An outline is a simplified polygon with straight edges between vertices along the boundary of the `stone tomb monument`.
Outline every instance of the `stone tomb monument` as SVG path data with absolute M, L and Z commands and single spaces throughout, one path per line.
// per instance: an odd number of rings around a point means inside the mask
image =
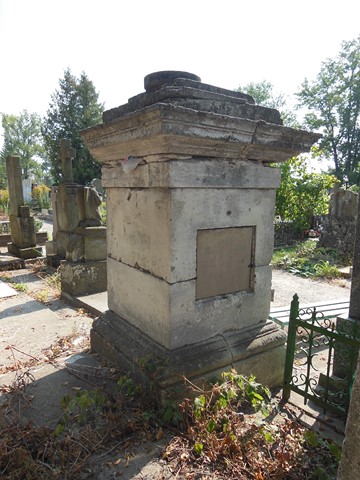
M 20 158 L 16 156 L 8 156 L 6 159 L 6 165 L 9 191 L 10 205 L 10 214 L 9 218 L 10 222 L 11 241 L 8 245 L 8 252 L 20 258 L 25 259 L 35 258 L 42 256 L 42 248 L 36 246 L 36 236 L 34 223 L 34 219 L 30 214 L 30 207 L 25 205 L 23 192 L 22 179 L 22 171 L 20 163 Z
M 108 291 L 109 310 L 95 320 L 91 334 L 92 349 L 124 368 L 129 369 L 142 381 L 156 381 L 158 394 L 183 388 L 183 375 L 199 382 L 232 367 L 245 374 L 255 374 L 259 380 L 271 386 L 281 384 L 283 375 L 285 333 L 268 319 L 271 290 L 271 261 L 273 249 L 273 225 L 276 189 L 280 180 L 280 170 L 269 166 L 269 162 L 281 162 L 309 149 L 320 136 L 282 126 L 279 111 L 256 105 L 250 96 L 201 83 L 199 77 L 185 72 L 158 72 L 145 77 L 146 92 L 130 99 L 128 103 L 103 114 L 104 123 L 81 133 L 94 158 L 103 164 L 102 181 L 107 193 Z
M 324 223 L 317 247 L 331 248 L 336 249 L 339 255 L 343 257 L 351 258 L 353 254 L 356 228 L 358 194 L 349 190 L 340 189 L 338 184 L 336 184 L 330 197 L 329 213 Z
M 360 428 L 359 418 L 360 412 L 360 357 L 358 356 L 356 369 L 345 433 L 345 439 L 343 444 L 341 461 L 339 467 L 337 480 L 357 480 L 359 477 L 360 463 L 360 446 L 359 442 Z M 358 197 L 358 203 L 357 220 L 353 262 L 353 268 L 349 312 L 349 317 L 339 318 L 336 321 L 341 324 L 352 322 L 359 339 L 360 313 L 360 197 Z M 341 376 L 344 370 L 341 355 L 339 359 L 334 358 L 334 373 Z M 355 352 L 357 356 L 359 352 Z
M 101 202 L 94 189 L 76 184 L 73 179 L 72 161 L 75 156 L 75 151 L 68 140 L 62 139 L 60 147 L 60 153 L 62 173 L 62 180 L 58 187 L 56 198 L 56 221 L 57 229 L 55 241 L 56 256 L 65 259 L 60 262 L 60 270 L 62 294 L 64 297 L 71 296 L 76 296 L 106 291 L 106 227 L 102 226 L 98 208 Z

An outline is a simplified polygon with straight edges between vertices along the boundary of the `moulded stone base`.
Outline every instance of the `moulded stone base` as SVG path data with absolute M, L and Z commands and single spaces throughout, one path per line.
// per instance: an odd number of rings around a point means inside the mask
M 91 332 L 91 346 L 94 351 L 107 359 L 113 364 L 132 375 L 139 383 L 154 387 L 159 400 L 163 401 L 169 397 L 181 397 L 184 393 L 184 377 L 199 385 L 220 376 L 222 371 L 234 368 L 240 373 L 246 375 L 254 374 L 258 381 L 272 387 L 282 385 L 285 356 L 285 348 L 286 334 L 272 322 L 262 322 L 250 328 L 228 332 L 191 345 L 187 345 L 173 350 L 169 350 L 155 342 L 125 320 L 108 310 L 95 320 Z
M 62 260 L 60 266 L 61 290 L 73 296 L 84 295 L 106 291 L 107 287 L 107 265 L 106 261 L 79 263 L 73 263 Z
M 20 248 L 18 247 L 12 243 L 8 243 L 7 245 L 8 249 L 8 252 L 14 255 L 19 258 L 24 259 L 29 259 L 33 258 L 42 257 L 43 255 L 42 248 L 38 246 L 29 247 L 25 248 Z
M 9 216 L 11 235 L 11 239 L 14 244 L 20 249 L 24 249 L 31 248 L 36 245 L 36 237 L 34 223 L 34 218 L 29 216 L 29 214 L 28 207 L 19 207 L 24 210 L 24 215 L 28 215 L 28 216 L 21 216 L 19 217 L 12 215 Z

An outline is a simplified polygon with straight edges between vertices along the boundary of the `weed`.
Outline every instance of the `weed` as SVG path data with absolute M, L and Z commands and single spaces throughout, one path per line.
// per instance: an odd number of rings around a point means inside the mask
M 13 284 L 12 282 L 12 287 L 16 290 L 20 292 L 22 292 L 26 293 L 28 290 L 28 289 L 27 285 L 22 283 L 18 283 L 14 282 Z
M 41 279 L 45 281 L 48 286 L 53 290 L 55 291 L 56 296 L 60 296 L 61 294 L 61 282 L 60 275 L 58 271 L 55 272 L 50 274 L 47 272 L 41 271 L 37 271 L 36 273 Z
M 43 221 L 37 218 L 34 218 L 34 228 L 36 233 L 40 231 L 43 225 Z
M 55 432 L 55 435 L 60 434 L 59 430 L 63 431 L 67 427 L 69 427 L 73 420 L 77 421 L 81 426 L 88 422 L 96 416 L 101 414 L 108 400 L 107 396 L 97 388 L 96 390 L 81 390 L 76 393 L 76 396 L 72 397 L 69 395 L 64 396 L 61 400 L 61 405 L 64 410 L 64 412 L 59 422 L 63 427 L 61 430 L 60 426 Z
M 255 377 L 245 377 L 232 370 L 222 374 L 221 380 L 206 391 L 196 387 L 188 381 L 198 394 L 194 399 L 185 399 L 179 407 L 182 414 L 178 424 L 181 429 L 164 448 L 163 459 L 171 463 L 171 468 L 179 478 L 225 478 L 232 480 L 243 478 L 253 478 L 266 480 L 291 478 L 324 479 L 334 478 L 341 451 L 338 446 L 307 430 L 298 423 L 286 419 L 280 423 L 274 423 L 264 417 L 273 409 L 270 391 L 256 381 Z M 159 440 L 163 437 L 165 426 L 158 410 L 148 400 L 128 375 L 122 375 L 117 383 L 118 392 L 113 388 L 107 393 L 102 389 L 83 390 L 79 388 L 73 395 L 66 395 L 61 400 L 63 414 L 54 430 L 23 423 L 15 414 L 15 408 L 10 411 L 9 402 L 0 405 L 0 423 L 2 430 L 0 457 L 0 470 L 4 479 L 70 480 L 88 477 L 94 456 L 101 459 L 114 451 L 119 464 L 119 447 L 126 447 L 124 458 L 126 467 L 128 449 L 140 441 Z M 169 402 L 162 413 L 167 412 L 170 422 L 177 409 L 177 402 Z M 23 394 L 26 383 L 19 376 L 19 391 Z M 244 415 L 248 412 L 258 411 L 259 421 L 252 415 Z
M 225 478 L 230 479 L 247 478 L 268 479 L 273 478 L 282 479 L 286 478 L 331 479 L 335 474 L 341 450 L 335 445 L 315 437 L 297 422 L 287 420 L 279 423 L 271 422 L 264 417 L 272 411 L 274 406 L 268 389 L 255 381 L 254 377 L 244 377 L 233 370 L 222 374 L 222 382 L 216 384 L 208 391 L 203 391 L 193 400 L 186 399 L 180 406 L 183 416 L 183 428 L 184 435 L 175 437 L 167 446 L 164 453 L 164 458 L 172 463 L 172 467 L 184 478 L 195 472 L 200 475 L 195 478 Z M 262 416 L 247 415 L 243 412 L 262 411 Z
M 325 278 L 338 278 L 342 275 L 340 271 L 336 265 L 331 265 L 328 260 L 324 261 L 323 260 L 318 263 L 314 265 L 314 275 L 318 277 Z
M 336 250 L 328 248 L 317 248 L 317 242 L 310 239 L 295 246 L 287 247 L 275 250 L 272 261 L 273 266 L 287 271 L 294 274 L 307 277 L 312 276 L 329 279 L 333 278 L 337 278 L 341 276 L 339 266 L 347 264 L 349 259 L 342 259 Z
M 48 290 L 46 289 L 44 289 L 40 291 L 34 293 L 34 298 L 41 303 L 43 303 L 43 304 L 47 302 L 48 294 Z

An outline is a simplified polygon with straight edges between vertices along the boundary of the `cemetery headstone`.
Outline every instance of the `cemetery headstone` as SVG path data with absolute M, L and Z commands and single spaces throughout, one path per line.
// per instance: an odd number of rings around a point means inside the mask
M 74 182 L 73 175 L 72 163 L 76 153 L 75 149 L 71 147 L 70 141 L 63 139 L 60 145 L 59 153 L 62 171 L 62 179 L 57 189 L 55 200 L 56 229 L 55 247 L 56 255 L 60 260 L 60 271 L 62 295 L 72 297 L 106 291 L 106 227 L 102 226 L 99 211 L 100 199 L 93 187 L 85 187 Z
M 330 197 L 329 213 L 325 219 L 318 243 L 318 247 L 331 248 L 336 249 L 338 253 L 342 258 L 347 257 L 351 258 L 354 250 L 357 210 L 358 194 L 348 190 L 340 189 L 338 184 L 336 184 Z
M 156 384 L 158 396 L 183 389 L 183 376 L 199 382 L 232 367 L 244 374 L 255 374 L 259 380 L 271 386 L 282 383 L 286 334 L 268 319 L 271 294 L 271 261 L 273 249 L 273 226 L 276 190 L 280 181 L 280 172 L 268 163 L 285 161 L 292 156 L 309 150 L 319 135 L 284 127 L 278 111 L 257 105 L 249 95 L 203 84 L 197 76 L 186 72 L 158 72 L 145 77 L 145 92 L 130 99 L 128 103 L 103 113 L 103 124 L 83 131 L 82 135 L 91 153 L 102 165 L 102 182 L 107 194 L 108 258 L 108 310 L 95 321 L 91 334 L 92 349 L 123 368 L 132 371 L 139 381 Z
M 35 258 L 42 256 L 42 248 L 36 246 L 36 239 L 34 219 L 30 214 L 30 207 L 25 205 L 23 192 L 22 179 L 22 171 L 20 163 L 20 158 L 16 156 L 8 156 L 6 159 L 6 165 L 9 191 L 10 211 L 9 219 L 10 221 L 11 241 L 8 245 L 8 252 L 20 258 L 25 259 Z
M 104 189 L 102 185 L 102 181 L 100 179 L 96 178 L 92 180 L 91 184 L 94 189 L 95 187 L 95 189 L 100 195 L 104 195 Z

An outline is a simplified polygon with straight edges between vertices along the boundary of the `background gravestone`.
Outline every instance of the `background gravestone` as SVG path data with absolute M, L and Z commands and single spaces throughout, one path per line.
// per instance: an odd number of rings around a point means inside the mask
M 95 189 L 100 195 L 104 195 L 104 189 L 102 185 L 102 181 L 100 179 L 96 178 L 92 180 L 91 184 L 94 189 L 95 187 Z
M 35 232 L 34 219 L 30 214 L 30 207 L 25 205 L 22 184 L 22 171 L 20 163 L 20 158 L 16 156 L 8 156 L 6 159 L 6 164 L 9 192 L 10 213 L 9 217 L 10 223 L 11 239 L 11 243 L 8 243 L 8 252 L 20 258 L 27 259 L 42 256 L 42 251 L 41 247 L 36 247 L 36 237 Z
M 106 227 L 102 226 L 98 208 L 101 201 L 93 188 L 79 185 L 74 182 L 72 164 L 76 151 L 72 148 L 69 140 L 63 139 L 60 145 L 59 154 L 62 172 L 62 179 L 57 189 L 56 196 L 54 200 L 56 220 L 55 255 L 60 259 L 60 272 L 62 296 L 71 299 L 71 297 L 102 292 L 106 290 L 107 281 L 106 272 Z
M 329 213 L 326 218 L 323 225 L 323 230 L 320 235 L 319 241 L 317 247 L 331 248 L 336 249 L 338 253 L 341 257 L 345 257 L 351 259 L 353 254 L 356 227 L 357 211 L 358 194 L 348 190 L 340 189 L 338 183 L 334 188 L 330 198 L 330 202 Z
M 271 285 L 271 261 L 273 249 L 273 224 L 276 192 L 280 179 L 280 170 L 268 166 L 270 162 L 281 162 L 303 151 L 308 151 L 318 135 L 283 127 L 279 111 L 255 105 L 251 96 L 201 83 L 198 76 L 184 72 L 159 72 L 145 77 L 146 92 L 130 99 L 128 103 L 103 114 L 104 124 L 81 132 L 92 156 L 102 163 L 102 182 L 107 194 L 108 258 L 108 311 L 95 321 L 91 336 L 92 348 L 122 367 L 130 370 L 142 381 L 156 382 L 158 394 L 182 387 L 182 375 L 200 381 L 232 366 L 243 374 L 254 374 L 267 385 L 280 385 L 283 374 L 285 334 L 272 322 L 267 321 L 270 307 Z

